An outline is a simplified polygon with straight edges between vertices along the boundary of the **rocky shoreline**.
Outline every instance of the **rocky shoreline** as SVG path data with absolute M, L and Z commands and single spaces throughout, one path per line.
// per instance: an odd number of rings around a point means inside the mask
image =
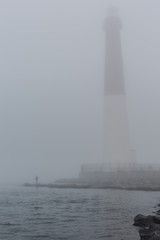
M 145 216 L 141 214 L 136 215 L 134 219 L 134 223 L 133 225 L 139 228 L 139 235 L 141 240 L 160 240 L 160 209 L 155 212 L 155 215 L 151 215 Z M 160 207 L 160 204 L 159 204 L 155 207 Z

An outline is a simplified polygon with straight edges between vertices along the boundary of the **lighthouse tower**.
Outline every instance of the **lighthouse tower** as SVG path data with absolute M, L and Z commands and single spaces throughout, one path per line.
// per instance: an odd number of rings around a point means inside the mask
M 134 167 L 134 160 L 133 151 L 130 150 L 129 137 L 128 124 L 126 102 L 123 67 L 122 52 L 121 43 L 121 39 L 120 32 L 122 28 L 121 20 L 115 7 L 113 7 L 108 9 L 107 19 L 105 19 L 104 28 L 106 36 L 105 51 L 105 68 L 104 91 L 104 169 L 107 171 L 130 170 Z

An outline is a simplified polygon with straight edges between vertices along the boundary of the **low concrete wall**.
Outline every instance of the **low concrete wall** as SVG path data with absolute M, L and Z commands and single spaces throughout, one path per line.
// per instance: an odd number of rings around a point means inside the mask
M 95 184 L 105 184 L 131 186 L 143 185 L 152 186 L 160 186 L 160 171 L 128 171 L 121 172 L 123 171 L 115 172 L 106 172 L 100 171 L 98 172 L 81 172 L 80 175 L 80 181 L 84 183 Z

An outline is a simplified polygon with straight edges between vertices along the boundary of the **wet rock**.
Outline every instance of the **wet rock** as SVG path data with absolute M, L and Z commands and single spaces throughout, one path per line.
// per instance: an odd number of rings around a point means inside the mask
M 160 210 L 158 210 L 157 212 L 156 210 L 156 215 L 160 215 Z
M 159 240 L 158 239 L 160 240 L 160 236 L 159 231 L 154 228 L 150 228 L 148 229 L 144 228 L 140 228 L 139 230 L 139 234 L 141 238 L 139 239 L 144 240 L 148 240 L 146 239 L 151 240 L 155 239 Z
M 160 217 L 156 216 L 152 216 L 152 215 L 145 216 L 141 214 L 137 214 L 139 215 L 135 216 L 134 221 L 134 225 L 137 226 L 143 226 L 148 227 L 153 225 L 158 224 L 159 227 L 160 223 Z
M 134 225 L 139 227 L 139 231 L 140 239 L 143 240 L 160 240 L 160 217 L 156 216 L 152 216 L 152 215 L 145 216 L 141 214 L 138 214 L 134 219 Z

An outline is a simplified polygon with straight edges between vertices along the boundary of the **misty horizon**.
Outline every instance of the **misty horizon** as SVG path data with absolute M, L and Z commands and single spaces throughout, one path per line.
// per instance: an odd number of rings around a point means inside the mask
M 104 21 L 110 1 L 104 0 L 72 0 L 20 1 L 2 0 L 0 5 L 1 27 L 1 85 L 0 89 L 1 105 L 1 129 L 0 182 L 17 182 L 34 181 L 35 176 L 39 176 L 40 182 L 52 182 L 58 178 L 73 178 L 78 176 L 81 164 L 102 161 L 103 117 L 104 68 L 105 54 L 105 34 L 103 28 Z M 122 1 L 113 1 L 113 5 L 117 6 L 123 27 L 121 31 L 121 36 L 125 85 L 129 127 L 130 143 L 131 147 L 136 150 L 137 162 L 159 164 L 160 152 L 159 144 L 160 138 L 160 114 L 158 108 L 158 104 L 160 100 L 159 87 L 160 67 L 159 69 L 160 47 L 159 14 L 160 4 L 158 0 L 152 1 L 148 0 Z

